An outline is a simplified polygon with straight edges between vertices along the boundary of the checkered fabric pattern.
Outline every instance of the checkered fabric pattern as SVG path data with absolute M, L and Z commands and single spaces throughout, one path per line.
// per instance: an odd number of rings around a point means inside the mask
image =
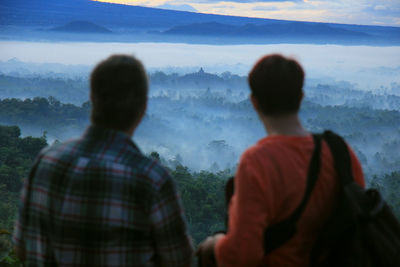
M 91 126 L 82 138 L 50 147 L 41 152 L 22 191 L 21 206 L 13 238 L 17 246 L 26 248 L 26 266 L 190 266 L 192 247 L 183 216 L 182 208 L 173 181 L 165 169 L 156 162 L 144 156 L 126 134 L 112 130 Z

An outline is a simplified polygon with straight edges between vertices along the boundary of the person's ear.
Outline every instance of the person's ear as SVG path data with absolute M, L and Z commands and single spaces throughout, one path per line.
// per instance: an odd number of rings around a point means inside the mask
M 259 112 L 259 105 L 258 101 L 252 93 L 250 96 L 250 99 L 254 109 L 257 111 L 255 112 Z

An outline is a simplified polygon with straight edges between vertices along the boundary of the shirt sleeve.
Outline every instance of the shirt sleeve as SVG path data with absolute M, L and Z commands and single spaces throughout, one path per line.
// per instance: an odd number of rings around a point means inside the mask
M 235 194 L 230 205 L 229 214 L 228 233 L 217 242 L 215 249 L 216 258 L 219 267 L 250 266 L 258 266 L 262 261 L 264 256 L 263 245 L 263 233 L 267 226 L 267 214 L 270 207 L 266 206 L 268 202 L 265 198 L 267 194 L 269 199 L 275 198 L 270 194 L 265 192 L 266 185 L 265 180 L 260 177 L 260 171 L 255 162 L 247 158 L 242 158 L 235 179 Z M 262 184 L 261 180 L 264 180 L 264 184 Z
M 191 240 L 188 234 L 182 206 L 173 181 L 171 177 L 167 174 L 167 178 L 158 192 L 151 210 L 151 220 L 156 251 L 156 255 L 158 266 L 189 266 L 190 264 L 193 251 Z
M 23 187 L 21 191 L 21 195 L 18 214 L 14 229 L 14 231 L 12 239 L 15 246 L 21 248 L 24 246 L 24 238 L 26 223 L 27 209 L 26 211 L 27 203 L 27 193 L 28 179 L 24 179 Z
M 28 205 L 29 197 L 29 185 L 32 181 L 41 158 L 42 150 L 35 160 L 33 165 L 29 173 L 29 176 L 24 181 L 21 193 L 19 208 L 18 214 L 14 229 L 12 240 L 15 246 L 19 248 L 24 248 L 25 244 L 24 237 L 26 230 L 28 221 L 27 220 L 29 216 L 29 209 Z

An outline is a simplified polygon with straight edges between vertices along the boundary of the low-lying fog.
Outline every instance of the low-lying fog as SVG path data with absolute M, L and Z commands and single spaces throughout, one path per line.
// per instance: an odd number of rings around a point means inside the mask
M 332 129 L 344 135 L 354 148 L 362 161 L 364 168 L 370 175 L 400 170 L 400 158 L 395 151 L 400 150 L 400 47 L 339 46 L 335 45 L 234 45 L 224 46 L 152 43 L 45 43 L 0 41 L 0 98 L 18 97 L 32 97 L 38 95 L 47 97 L 45 87 L 40 87 L 41 82 L 57 93 L 56 98 L 65 103 L 72 103 L 79 106 L 88 99 L 87 77 L 93 65 L 111 54 L 118 53 L 134 54 L 143 61 L 150 73 L 151 88 L 147 115 L 138 130 L 135 139 L 146 154 L 157 150 L 169 165 L 179 162 L 195 170 L 222 170 L 226 168 L 234 169 L 244 149 L 266 135 L 247 99 L 249 93 L 245 77 L 256 60 L 264 54 L 279 53 L 298 59 L 306 70 L 307 79 L 305 88 L 306 100 L 301 116 L 304 123 L 311 131 L 320 131 L 326 128 Z M 80 132 L 67 128 L 60 131 L 35 126 L 35 121 L 30 125 L 21 125 L 23 135 L 41 135 L 44 130 L 48 132 L 49 141 L 79 136 Z M 58 86 L 60 79 L 64 82 L 58 91 L 53 89 L 53 85 Z
M 335 45 L 283 44 L 265 45 L 205 45 L 158 43 L 92 43 L 84 42 L 80 43 L 72 42 L 34 42 L 0 41 L 0 61 L 5 61 L 15 58 L 25 62 L 46 63 L 57 63 L 71 65 L 87 65 L 92 66 L 102 59 L 114 53 L 124 53 L 133 54 L 142 60 L 148 69 L 159 69 L 174 72 L 191 71 L 201 66 L 207 71 L 213 73 L 221 73 L 227 71 L 241 75 L 246 75 L 249 69 L 260 56 L 270 53 L 282 53 L 288 56 L 292 56 L 299 60 L 306 70 L 308 77 L 341 80 L 359 84 L 361 89 L 367 89 L 371 90 L 382 85 L 386 86 L 393 82 L 400 82 L 400 47 L 343 46 Z

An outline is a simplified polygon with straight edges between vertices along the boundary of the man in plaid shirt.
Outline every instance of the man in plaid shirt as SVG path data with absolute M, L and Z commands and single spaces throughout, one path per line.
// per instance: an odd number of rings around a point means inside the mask
M 156 162 L 144 156 L 132 141 L 131 137 L 145 113 L 147 99 L 148 83 L 144 68 L 138 60 L 129 56 L 115 55 L 100 63 L 92 72 L 91 79 L 92 124 L 80 139 L 49 147 L 40 153 L 23 188 L 20 211 L 13 237 L 19 257 L 29 266 L 189 266 L 191 261 L 192 247 L 186 228 L 182 209 L 173 180 L 165 169 Z

